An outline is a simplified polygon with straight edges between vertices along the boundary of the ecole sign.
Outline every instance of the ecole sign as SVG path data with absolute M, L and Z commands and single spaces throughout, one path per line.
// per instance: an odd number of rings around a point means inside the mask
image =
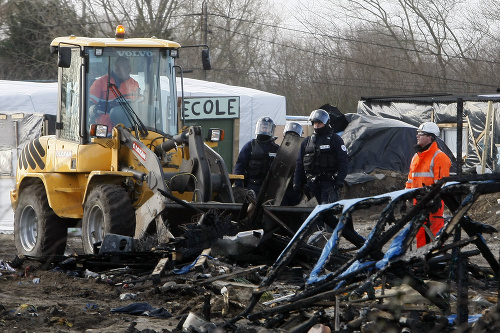
M 240 96 L 235 96 L 233 97 L 188 97 L 184 98 L 184 108 L 183 113 L 184 119 L 189 120 L 212 119 L 228 119 L 239 118 L 240 114 Z

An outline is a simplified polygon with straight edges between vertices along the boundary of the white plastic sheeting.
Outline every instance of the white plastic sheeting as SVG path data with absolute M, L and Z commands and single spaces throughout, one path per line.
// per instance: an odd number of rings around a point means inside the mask
M 55 115 L 57 110 L 57 83 L 53 82 L 47 83 L 12 81 L 0 80 L 0 233 L 12 233 L 14 216 L 11 205 L 9 191 L 15 187 L 15 174 L 18 151 L 23 147 L 25 143 L 39 135 L 41 130 L 43 114 Z
M 55 115 L 57 111 L 57 82 L 49 82 L 45 83 L 41 82 L 34 82 L 14 81 L 0 80 L 0 113 L 34 113 Z

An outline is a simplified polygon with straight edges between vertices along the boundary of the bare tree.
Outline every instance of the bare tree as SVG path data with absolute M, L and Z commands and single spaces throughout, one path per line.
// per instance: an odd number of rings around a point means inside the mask
M 154 36 L 167 39 L 172 37 L 175 27 L 178 22 L 182 1 L 173 0 L 82 0 L 80 6 L 81 6 L 82 14 L 89 23 L 95 25 L 99 36 L 110 36 L 114 32 L 116 25 L 121 24 L 125 25 L 127 29 L 127 36 L 132 37 L 146 37 Z
M 422 87 L 445 90 L 455 89 L 459 81 L 464 81 L 470 85 L 481 86 L 479 78 L 475 75 L 478 64 L 473 60 L 478 58 L 479 45 L 484 37 L 484 31 L 473 28 L 477 19 L 465 15 L 468 2 L 463 0 L 432 0 L 428 1 L 410 0 L 392 0 L 388 1 L 374 0 L 355 0 L 341 2 L 341 6 L 349 19 L 354 19 L 361 24 L 356 28 L 359 32 L 363 31 L 373 40 L 373 36 L 380 36 L 376 40 L 384 39 L 377 46 L 389 53 L 396 54 L 404 60 L 401 67 L 395 69 L 404 70 L 410 75 L 420 75 Z M 395 64 L 391 61 L 391 68 Z M 356 35 L 362 36 L 361 32 Z
M 186 17 L 184 28 L 186 38 L 181 40 L 185 45 L 208 44 L 210 48 L 213 68 L 209 73 L 193 72 L 192 77 L 203 78 L 205 74 L 209 80 L 256 88 L 260 88 L 265 76 L 267 76 L 267 69 L 263 67 L 264 60 L 267 56 L 270 45 L 273 40 L 273 26 L 275 18 L 266 8 L 265 2 L 258 0 L 215 0 L 195 2 L 191 12 L 200 14 Z M 195 70 L 200 61 L 189 61 Z
M 464 93 L 481 90 L 490 90 L 496 85 L 492 83 L 492 70 L 499 66 L 488 59 L 488 55 L 499 49 L 486 38 L 491 29 L 486 29 L 482 23 L 484 16 L 470 11 L 469 2 L 461 0 L 350 0 L 336 1 L 331 0 L 322 2 L 329 4 L 313 11 L 296 14 L 304 26 L 302 35 L 310 40 L 303 44 L 314 47 L 305 50 L 307 61 L 313 62 L 315 66 L 303 66 L 311 69 L 308 78 L 311 100 L 326 101 L 338 105 L 343 111 L 354 112 L 356 102 L 361 96 L 405 94 L 428 92 L 449 92 Z

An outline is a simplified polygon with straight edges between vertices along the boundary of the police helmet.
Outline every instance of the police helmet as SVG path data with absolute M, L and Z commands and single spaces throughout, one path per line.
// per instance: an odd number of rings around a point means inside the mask
M 271 117 L 261 117 L 257 122 L 255 132 L 256 135 L 264 135 L 272 137 L 274 135 L 275 125 Z
M 328 113 L 324 110 L 320 109 L 316 110 L 313 110 L 308 119 L 311 123 L 312 124 L 315 122 L 321 122 L 326 125 L 330 124 L 329 123 L 330 118 Z
M 290 122 L 285 125 L 283 134 L 285 135 L 289 132 L 291 132 L 295 133 L 299 136 L 301 136 L 303 132 L 303 128 L 299 123 L 295 122 Z
M 419 133 L 427 134 L 428 135 L 432 135 L 435 137 L 439 137 L 440 133 L 440 130 L 438 126 L 433 122 L 423 122 L 419 127 L 417 131 Z

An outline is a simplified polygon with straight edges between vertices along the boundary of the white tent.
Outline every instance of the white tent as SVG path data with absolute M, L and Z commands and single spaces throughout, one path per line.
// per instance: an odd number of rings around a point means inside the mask
M 23 147 L 25 143 L 39 135 L 44 114 L 56 115 L 57 109 L 57 83 L 24 82 L 0 80 L 0 232 L 13 232 L 13 214 L 10 202 L 9 191 L 15 187 L 15 173 L 17 161 L 17 151 Z M 271 116 L 277 125 L 286 125 L 286 104 L 285 97 L 253 89 L 191 79 L 184 79 L 184 97 L 231 96 L 239 96 L 240 102 L 240 118 L 239 151 L 246 142 L 255 137 L 254 132 L 255 125 L 258 119 L 263 116 Z M 182 91 L 178 90 L 178 96 L 182 96 Z
M 15 187 L 15 174 L 18 149 L 22 148 L 26 143 L 40 134 L 44 114 L 55 115 L 57 110 L 57 83 L 43 83 L 10 81 L 0 80 L 0 232 L 13 232 L 13 213 L 10 202 L 10 190 Z
M 285 97 L 254 89 L 199 80 L 191 79 L 184 79 L 184 97 L 228 96 L 240 96 L 240 121 L 239 144 L 239 150 L 241 150 L 244 144 L 254 138 L 255 125 L 260 117 L 269 116 L 272 118 L 276 125 L 286 125 L 286 101 Z M 178 96 L 181 96 L 182 91 L 178 91 Z M 179 81 L 177 86 L 180 87 Z
M 0 113 L 29 113 L 50 114 L 55 115 L 57 111 L 57 83 L 53 82 L 44 83 L 42 82 L 30 82 L 14 81 L 0 80 Z

